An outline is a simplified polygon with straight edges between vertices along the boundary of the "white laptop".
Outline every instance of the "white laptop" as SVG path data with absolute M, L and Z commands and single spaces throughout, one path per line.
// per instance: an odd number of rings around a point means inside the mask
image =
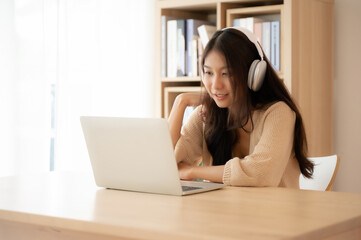
M 98 117 L 81 116 L 80 119 L 91 163 L 96 184 L 101 187 L 123 190 L 144 192 L 175 195 L 185 195 L 218 189 L 224 187 L 224 184 L 196 181 L 180 181 L 176 161 L 174 156 L 173 147 L 168 127 L 168 122 L 164 119 L 136 118 Z

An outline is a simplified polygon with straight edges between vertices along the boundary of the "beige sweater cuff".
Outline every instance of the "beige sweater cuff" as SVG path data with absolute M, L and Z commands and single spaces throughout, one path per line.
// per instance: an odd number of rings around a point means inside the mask
M 224 171 L 223 174 L 223 180 L 222 178 L 223 183 L 227 185 L 231 185 L 231 181 L 230 183 L 231 177 L 231 161 L 233 160 L 229 160 L 225 165 Z

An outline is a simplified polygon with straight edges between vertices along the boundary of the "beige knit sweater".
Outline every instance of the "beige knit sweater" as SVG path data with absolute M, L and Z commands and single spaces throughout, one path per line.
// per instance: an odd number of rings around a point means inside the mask
M 254 128 L 250 135 L 249 155 L 243 158 L 234 157 L 226 163 L 223 175 L 223 182 L 228 185 L 241 186 L 274 186 L 295 188 L 299 188 L 299 180 L 300 170 L 298 162 L 294 155 L 293 148 L 293 143 L 295 119 L 295 113 L 283 102 L 278 102 L 273 104 L 266 109 L 254 111 L 253 116 Z M 202 161 L 202 166 L 212 166 L 212 157 L 207 148 L 204 137 L 204 123 L 199 113 L 201 109 L 199 106 L 192 114 L 187 123 L 182 127 L 181 136 L 176 145 L 175 150 L 175 155 L 178 163 L 182 161 L 192 165 L 198 165 Z

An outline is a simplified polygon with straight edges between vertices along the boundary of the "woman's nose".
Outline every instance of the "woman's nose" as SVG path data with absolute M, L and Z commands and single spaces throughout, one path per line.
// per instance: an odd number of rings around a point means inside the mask
M 216 90 L 218 89 L 222 89 L 223 87 L 223 82 L 221 78 L 222 77 L 220 77 L 217 75 L 215 75 L 213 80 L 212 87 L 212 88 Z

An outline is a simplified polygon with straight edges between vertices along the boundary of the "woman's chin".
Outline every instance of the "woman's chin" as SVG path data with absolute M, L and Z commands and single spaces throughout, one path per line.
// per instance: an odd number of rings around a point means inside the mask
M 228 103 L 215 101 L 216 105 L 220 108 L 229 108 L 231 104 Z

